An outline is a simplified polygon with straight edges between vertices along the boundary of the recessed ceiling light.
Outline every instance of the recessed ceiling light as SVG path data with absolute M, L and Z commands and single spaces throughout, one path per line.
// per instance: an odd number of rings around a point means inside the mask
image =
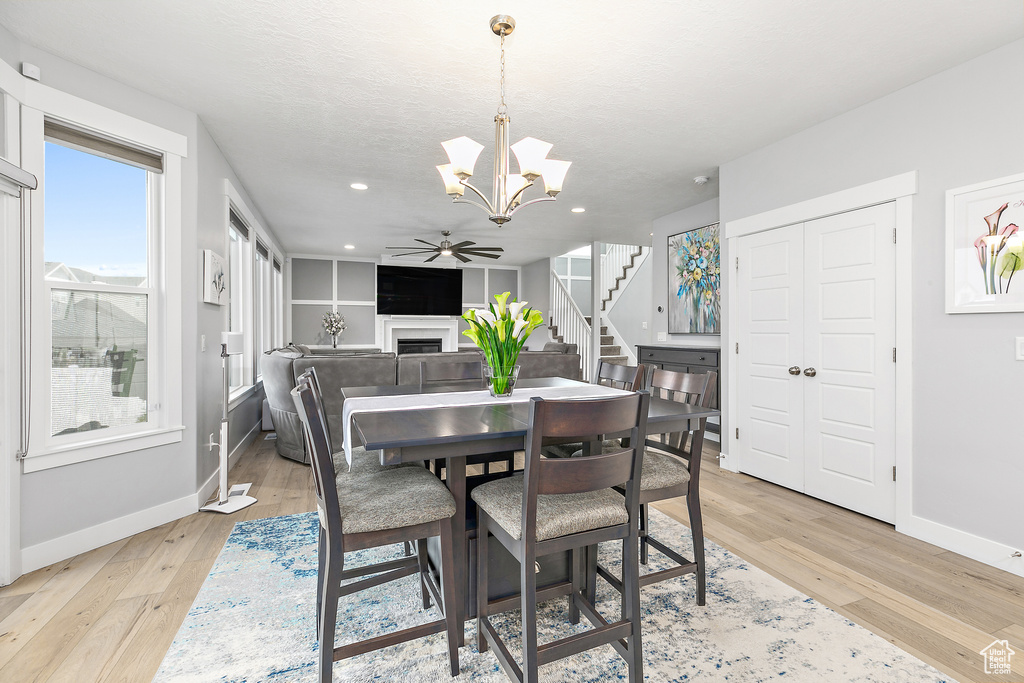
M 587 210 L 583 207 L 576 207 L 571 209 L 571 212 L 576 213 L 582 213 L 586 211 Z
M 351 244 L 348 244 L 344 245 L 344 248 L 348 250 L 351 250 L 355 248 L 355 246 Z
M 653 237 L 654 233 L 652 232 L 650 233 L 648 234 Z
M 367 185 L 363 183 L 353 183 L 349 186 L 353 189 L 360 190 L 364 190 L 369 189 Z

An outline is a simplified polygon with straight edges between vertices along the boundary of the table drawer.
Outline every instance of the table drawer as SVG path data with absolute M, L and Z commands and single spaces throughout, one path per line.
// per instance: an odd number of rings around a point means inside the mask
M 702 366 L 712 368 L 717 368 L 719 364 L 719 354 L 718 350 L 702 349 L 668 349 L 662 348 L 654 349 L 641 347 L 641 352 L 637 362 L 646 363 L 669 363 L 674 365 L 695 366 Z

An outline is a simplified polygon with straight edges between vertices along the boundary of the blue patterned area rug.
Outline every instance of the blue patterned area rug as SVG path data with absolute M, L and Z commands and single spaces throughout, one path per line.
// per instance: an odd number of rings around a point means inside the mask
M 708 606 L 696 607 L 692 575 L 647 586 L 642 592 L 645 681 L 693 681 L 906 682 L 952 681 L 949 677 L 713 543 L 708 543 Z M 316 682 L 315 596 L 317 515 L 311 513 L 237 523 L 153 681 L 158 683 L 269 682 Z M 341 600 L 338 645 L 437 618 L 435 611 L 422 611 L 418 579 L 414 576 Z M 451 681 L 443 633 L 334 664 L 334 681 L 377 681 L 422 683 Z M 609 645 L 540 668 L 542 680 L 578 683 L 626 679 L 625 665 Z M 499 683 L 507 680 L 492 653 L 477 653 L 474 628 L 467 622 L 466 646 L 460 650 L 462 674 L 456 681 Z M 568 634 L 573 628 L 566 619 L 566 597 L 540 606 L 541 642 Z M 680 539 L 677 549 L 687 555 L 689 530 L 652 509 L 650 520 L 654 534 L 662 540 Z M 518 610 L 495 619 L 495 624 L 517 657 Z M 400 546 L 348 554 L 346 567 L 399 554 Z M 600 581 L 599 605 L 607 617 L 618 612 L 617 594 Z M 602 548 L 602 561 L 614 567 L 614 548 Z M 651 571 L 668 566 L 657 562 L 658 554 L 652 550 Z

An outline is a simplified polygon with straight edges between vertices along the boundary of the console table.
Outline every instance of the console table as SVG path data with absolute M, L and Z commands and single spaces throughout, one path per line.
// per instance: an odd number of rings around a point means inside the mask
M 721 381 L 720 358 L 720 348 L 712 347 L 653 346 L 643 345 L 637 345 L 637 361 L 646 365 L 672 371 L 692 373 L 704 373 L 712 369 L 717 374 L 714 399 L 712 406 L 717 411 L 719 404 Z M 708 432 L 720 433 L 720 425 L 709 421 L 706 428 Z

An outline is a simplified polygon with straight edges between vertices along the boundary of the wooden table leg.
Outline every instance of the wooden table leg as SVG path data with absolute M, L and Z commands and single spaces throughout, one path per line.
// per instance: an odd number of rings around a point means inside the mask
M 453 529 L 453 560 L 455 579 L 455 592 L 458 597 L 456 603 L 456 618 L 459 625 L 459 645 L 463 647 L 465 638 L 463 625 L 465 620 L 469 584 L 468 549 L 466 529 L 467 492 L 466 483 L 466 459 L 462 457 L 452 457 L 447 459 L 446 468 L 446 483 L 455 500 L 456 508 Z

